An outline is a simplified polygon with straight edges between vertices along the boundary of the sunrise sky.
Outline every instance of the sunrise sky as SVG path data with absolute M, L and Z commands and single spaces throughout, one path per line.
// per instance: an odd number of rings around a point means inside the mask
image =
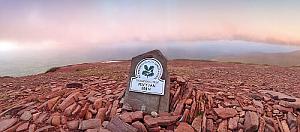
M 0 51 L 12 51 L 18 49 L 42 49 L 72 47 L 82 47 L 90 45 L 110 46 L 112 44 L 124 44 L 130 42 L 147 42 L 184 41 L 219 40 L 242 40 L 256 42 L 262 42 L 274 44 L 289 44 L 296 45 L 300 44 L 300 1 L 294 0 L 206 0 L 146 0 L 46 0 L 0 0 Z

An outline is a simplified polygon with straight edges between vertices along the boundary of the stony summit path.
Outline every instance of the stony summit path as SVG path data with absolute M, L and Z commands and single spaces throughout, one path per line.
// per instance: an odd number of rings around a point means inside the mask
M 183 132 L 206 131 L 210 132 L 217 131 L 223 132 L 227 131 L 240 132 L 244 131 L 249 132 L 259 131 L 260 132 L 300 132 L 300 67 L 283 67 L 260 65 L 198 61 L 177 60 L 169 62 L 168 66 L 171 77 L 170 113 L 161 113 L 151 112 L 149 115 L 141 111 L 131 111 L 130 108 L 122 109 L 123 101 L 123 95 L 127 85 L 128 69 L 130 65 L 129 61 L 114 63 L 100 63 L 73 65 L 59 68 L 56 72 L 25 77 L 11 78 L 6 77 L 0 79 L 0 131 L 27 131 L 31 132 L 38 131 L 77 131 L 100 132 L 145 132 L 149 131 L 158 132 L 168 131 Z

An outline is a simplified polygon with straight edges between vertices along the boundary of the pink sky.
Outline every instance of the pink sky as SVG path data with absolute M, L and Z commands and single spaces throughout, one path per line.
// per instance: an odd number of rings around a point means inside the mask
M 300 11 L 299 2 L 295 1 L 274 1 L 270 2 L 252 1 L 243 1 L 231 0 L 225 1 L 219 0 L 211 2 L 207 1 L 175 1 L 168 0 L 162 1 L 158 0 L 150 1 L 137 0 L 117 2 L 112 1 L 33 1 L 1 0 L 0 5 L 0 49 L 28 48 L 45 49 L 54 47 L 77 46 L 81 47 L 87 45 L 99 45 L 108 46 L 112 43 L 116 43 L 120 44 L 133 41 L 184 41 L 215 40 L 241 40 L 281 44 L 291 44 L 296 45 L 300 44 Z

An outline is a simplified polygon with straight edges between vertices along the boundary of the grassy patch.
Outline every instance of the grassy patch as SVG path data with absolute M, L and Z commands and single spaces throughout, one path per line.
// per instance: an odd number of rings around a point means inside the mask
M 51 68 L 44 73 L 50 73 L 55 72 L 61 67 L 54 67 L 52 68 Z

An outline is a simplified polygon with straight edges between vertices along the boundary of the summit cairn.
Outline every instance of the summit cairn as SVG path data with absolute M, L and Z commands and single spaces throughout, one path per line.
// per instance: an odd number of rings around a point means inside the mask
M 131 108 L 134 110 L 141 110 L 150 113 L 154 111 L 157 112 L 169 112 L 169 102 L 170 90 L 169 85 L 170 81 L 167 69 L 167 60 L 159 50 L 154 50 L 149 52 L 142 54 L 132 58 L 130 71 L 129 72 L 129 82 L 125 94 L 124 106 Z

